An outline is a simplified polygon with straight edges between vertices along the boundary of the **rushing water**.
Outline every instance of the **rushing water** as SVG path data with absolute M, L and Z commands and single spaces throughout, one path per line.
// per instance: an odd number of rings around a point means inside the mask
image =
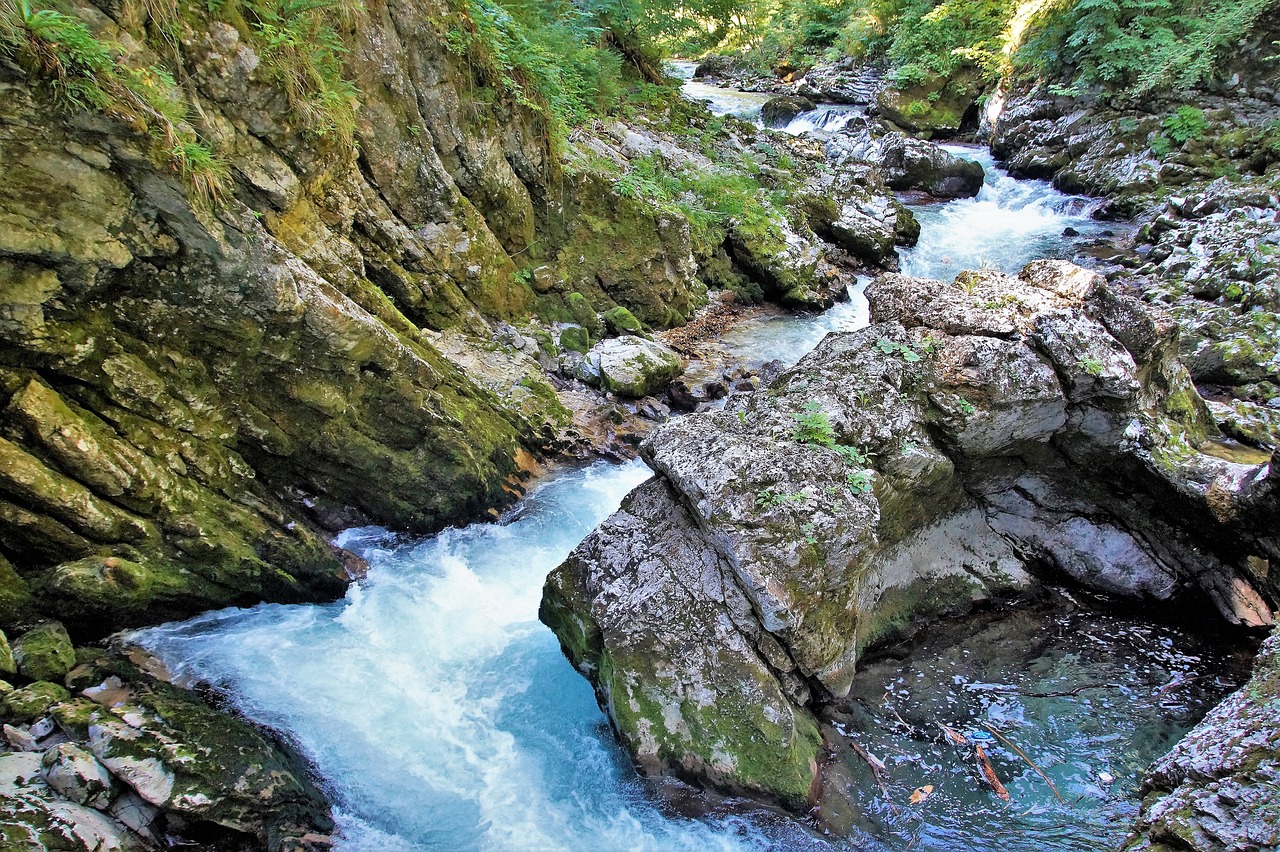
M 985 168 L 985 182 L 976 198 L 913 207 L 913 211 L 921 226 L 922 238 L 918 246 L 902 253 L 902 273 L 946 280 L 967 269 L 993 268 L 1014 274 L 1032 260 L 1048 257 L 1070 257 L 1074 243 L 1096 236 L 1114 226 L 1091 219 L 1096 200 L 1061 194 L 1045 181 L 1015 180 L 996 164 L 987 150 L 971 146 L 948 145 L 943 147 L 960 156 L 977 161 Z M 1068 227 L 1079 233 L 1075 238 L 1063 237 Z
M 823 815 L 844 829 L 845 839 L 827 839 L 813 823 L 723 804 L 698 818 L 680 817 L 657 804 L 618 747 L 585 679 L 572 669 L 537 614 L 544 576 L 649 473 L 636 462 L 570 469 L 536 487 L 502 523 L 477 525 L 415 540 L 372 527 L 348 531 L 339 542 L 368 559 L 371 573 L 342 600 L 322 607 L 269 605 L 215 612 L 133 635 L 177 672 L 218 685 L 246 716 L 285 734 L 312 760 L 336 806 L 342 852 L 453 850 L 584 850 L 1027 849 L 1085 848 L 1120 836 L 1141 766 L 1171 742 L 1216 693 L 1205 681 L 1195 693 L 1157 691 L 1159 682 L 1196 679 L 1205 659 L 1186 635 L 1130 617 L 1079 618 L 1068 631 L 1051 614 L 1032 627 L 1053 637 L 992 635 L 978 622 L 952 641 L 939 638 L 902 661 L 870 665 L 834 724 L 859 720 L 865 745 L 890 762 L 893 801 L 878 799 L 853 762 L 841 761 L 865 808 Z M 1062 229 L 1095 230 L 1085 202 L 1060 195 L 1043 183 L 1011 181 L 974 148 L 961 151 L 988 166 L 988 184 L 977 199 L 917 208 L 924 230 L 920 247 L 904 253 L 903 270 L 940 278 L 982 263 L 1013 272 L 1029 259 L 1065 253 Z M 960 759 L 940 751 L 910 715 L 921 708 L 978 731 L 985 720 L 1014 733 L 1075 802 L 1065 809 L 1049 801 L 1029 769 L 996 746 L 991 751 L 1015 795 L 1015 806 L 1000 805 L 973 783 Z M 848 302 L 817 318 L 763 317 L 726 334 L 725 345 L 745 359 L 795 361 L 830 330 L 858 328 L 868 322 L 862 282 Z M 1037 702 L 1020 696 L 1024 691 L 1066 691 L 1090 682 L 1124 682 L 1124 690 Z M 939 788 L 927 808 L 902 807 L 913 784 Z M 1113 787 L 1098 780 L 1103 770 L 1117 777 Z

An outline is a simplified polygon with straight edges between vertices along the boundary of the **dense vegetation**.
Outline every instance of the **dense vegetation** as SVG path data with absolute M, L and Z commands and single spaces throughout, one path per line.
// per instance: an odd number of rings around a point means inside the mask
M 1078 92 L 1094 87 L 1137 97 L 1158 89 L 1187 90 L 1207 81 L 1241 38 L 1280 10 L 1279 0 L 873 0 L 782 0 L 761 22 L 762 37 L 748 44 L 750 59 L 762 69 L 783 64 L 804 68 L 820 60 L 835 60 L 845 56 L 886 61 L 897 83 L 908 86 L 929 77 L 949 75 L 962 65 L 973 66 L 991 81 L 1005 73 L 1032 74 L 1052 80 L 1063 90 Z

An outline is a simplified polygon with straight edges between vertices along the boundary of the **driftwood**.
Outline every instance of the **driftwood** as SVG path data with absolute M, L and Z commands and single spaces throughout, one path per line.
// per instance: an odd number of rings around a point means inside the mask
M 984 723 L 984 727 L 1020 757 L 1045 780 L 1060 803 L 1066 803 L 1053 781 L 1014 743 L 989 724 Z

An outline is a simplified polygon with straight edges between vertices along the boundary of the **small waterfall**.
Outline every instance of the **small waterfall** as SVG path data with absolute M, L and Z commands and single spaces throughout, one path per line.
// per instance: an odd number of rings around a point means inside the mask
M 856 106 L 835 104 L 821 104 L 814 110 L 803 112 L 790 122 L 783 130 L 790 135 L 801 135 L 814 132 L 833 133 L 842 130 L 852 119 L 865 115 L 865 108 Z

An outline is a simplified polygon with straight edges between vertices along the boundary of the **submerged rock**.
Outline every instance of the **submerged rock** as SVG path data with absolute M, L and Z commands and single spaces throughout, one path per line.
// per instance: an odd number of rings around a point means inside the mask
M 1177 359 L 1175 325 L 1108 287 L 1102 277 L 1060 261 L 1039 261 L 1014 278 L 996 273 L 963 273 L 954 284 L 884 275 L 866 290 L 875 324 L 859 332 L 829 335 L 811 354 L 756 393 L 731 396 L 727 411 L 691 415 L 655 431 L 640 448 L 658 478 L 640 489 L 548 578 L 542 613 L 573 662 L 591 679 L 623 742 L 646 773 L 670 772 L 709 785 L 797 803 L 817 776 L 818 744 L 809 734 L 813 708 L 847 692 L 860 655 L 910 629 L 917 619 L 1032 585 L 1034 572 L 1048 570 L 1109 593 L 1144 599 L 1201 596 L 1231 622 L 1268 625 L 1280 591 L 1270 584 L 1265 559 L 1275 551 L 1280 508 L 1270 464 L 1235 464 L 1195 451 L 1218 430 Z

